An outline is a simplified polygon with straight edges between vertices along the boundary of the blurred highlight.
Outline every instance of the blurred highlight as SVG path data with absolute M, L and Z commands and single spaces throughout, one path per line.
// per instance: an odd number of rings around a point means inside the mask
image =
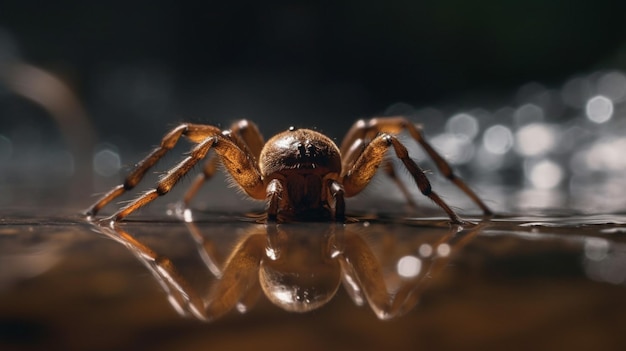
M 614 211 L 626 208 L 626 160 L 623 156 L 626 152 L 626 75 L 619 71 L 602 71 L 584 75 L 578 75 L 568 80 L 558 89 L 551 89 L 534 82 L 521 86 L 513 98 L 511 106 L 498 99 L 500 106 L 492 109 L 450 107 L 414 109 L 405 104 L 394 104 L 390 112 L 400 109 L 412 116 L 414 121 L 423 125 L 425 133 L 436 149 L 454 165 L 463 176 L 478 186 L 479 191 L 490 191 L 493 199 L 505 208 L 543 208 L 559 206 L 590 212 Z M 414 146 L 411 152 L 426 169 L 434 169 L 418 146 Z M 435 172 L 431 173 L 438 187 L 446 186 L 445 181 Z M 498 192 L 497 187 L 504 189 L 517 189 L 517 196 L 507 196 L 508 191 Z
M 21 179 L 26 178 L 41 183 L 70 184 L 70 190 L 65 198 L 71 201 L 84 195 L 84 189 L 91 186 L 92 172 L 90 165 L 96 137 L 91 121 L 81 101 L 66 82 L 53 73 L 25 62 L 21 59 L 13 37 L 0 29 L 0 93 L 10 93 L 27 100 L 39 107 L 55 122 L 57 130 L 51 133 L 46 127 L 32 125 L 32 123 L 17 124 L 16 130 L 8 130 L 0 132 L 0 161 L 3 165 L 4 177 Z M 0 203 L 11 202 L 11 198 L 24 199 L 23 191 L 17 190 L 13 187 L 2 187 L 3 199 Z M 58 130 L 64 146 L 60 149 L 50 146 L 50 134 L 54 135 Z

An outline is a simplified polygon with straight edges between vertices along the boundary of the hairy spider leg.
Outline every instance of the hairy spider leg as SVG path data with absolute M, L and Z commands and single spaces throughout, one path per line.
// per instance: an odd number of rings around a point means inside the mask
M 133 189 L 143 178 L 148 170 L 154 166 L 164 155 L 176 145 L 182 135 L 193 142 L 198 143 L 211 136 L 222 133 L 220 129 L 216 127 L 208 125 L 190 124 L 181 124 L 167 133 L 162 139 L 161 144 L 151 152 L 142 160 L 136 164 L 134 169 L 127 175 L 123 184 L 119 185 L 115 187 L 103 196 L 86 211 L 88 215 L 95 215 L 104 207 L 109 203 L 129 190 Z
M 243 150 L 247 150 L 255 159 L 256 164 L 264 144 L 264 139 L 257 126 L 253 122 L 243 119 L 232 124 L 229 131 L 231 139 Z M 216 172 L 220 159 L 213 154 L 210 154 L 203 167 L 202 173 L 198 174 L 186 192 L 183 198 L 183 202 L 186 208 L 204 184 L 211 179 Z
M 395 168 L 393 164 L 390 160 L 383 160 L 382 168 L 386 175 L 390 177 L 391 179 L 401 191 L 407 202 L 409 207 L 412 209 L 417 209 L 417 205 L 414 200 L 405 184 L 401 181 L 400 177 L 396 174 Z
M 372 178 L 383 161 L 385 155 L 389 148 L 393 147 L 396 155 L 402 162 L 413 178 L 422 194 L 428 197 L 447 213 L 453 223 L 462 223 L 457 214 L 434 192 L 428 179 L 421 168 L 409 157 L 407 149 L 394 135 L 383 133 L 374 138 L 371 142 L 364 147 L 350 169 L 342 170 L 343 184 L 346 197 L 350 197 L 355 195 L 362 191 L 370 182 Z M 350 158 L 354 157 L 349 155 Z
M 343 140 L 341 152 L 343 156 L 342 163 L 342 170 L 346 171 L 352 168 L 356 159 L 360 156 L 368 142 L 376 136 L 376 134 L 370 136 L 357 138 L 350 137 Z M 401 181 L 394 168 L 393 163 L 389 160 L 383 160 L 382 168 L 404 195 L 408 204 L 412 209 L 416 209 L 417 206 L 405 184 Z M 348 136 L 351 136 L 355 134 L 354 128 L 358 123 L 348 132 Z M 348 145 L 346 141 L 349 139 L 352 140 L 352 144 Z
M 248 149 L 242 150 L 230 136 L 229 131 L 223 132 L 218 128 L 213 126 L 192 124 L 182 124 L 171 131 L 163 138 L 161 145 L 154 150 L 143 160 L 137 166 L 127 177 L 125 183 L 112 190 L 92 206 L 88 213 L 94 214 L 105 205 L 126 191 L 133 188 L 143 177 L 147 171 L 169 150 L 173 148 L 176 143 L 183 135 L 197 144 L 190 152 L 188 156 L 165 174 L 158 182 L 155 188 L 143 194 L 115 213 L 111 218 L 117 222 L 136 210 L 170 191 L 173 186 L 201 160 L 205 158 L 208 152 L 212 148 L 216 151 L 222 163 L 235 181 L 247 194 L 253 198 L 261 200 L 265 199 L 265 188 L 255 159 Z
M 111 217 L 113 220 L 118 221 L 122 219 L 139 208 L 149 203 L 158 197 L 164 195 L 170 191 L 173 186 L 201 160 L 204 159 L 209 150 L 213 148 L 220 158 L 221 162 L 237 184 L 251 197 L 255 199 L 262 200 L 266 199 L 266 191 L 257 165 L 254 160 L 247 151 L 242 150 L 227 136 L 220 134 L 207 138 L 192 149 L 188 156 L 177 165 L 168 171 L 158 182 L 155 188 L 145 193 L 121 209 Z
M 412 137 L 427 153 L 434 162 L 442 174 L 464 192 L 483 212 L 486 216 L 493 215 L 492 211 L 464 181 L 456 175 L 449 164 L 428 142 L 424 137 L 419 127 L 409 121 L 406 117 L 400 116 L 386 117 L 373 118 L 369 120 L 360 120 L 354 123 L 343 140 L 341 146 L 342 155 L 354 149 L 356 144 L 357 146 L 361 140 L 371 140 L 381 133 L 387 133 L 396 135 L 406 130 Z M 392 173 L 387 172 L 397 184 L 400 182 L 394 172 Z M 355 162 L 357 157 L 353 156 L 346 160 L 348 166 L 350 166 L 349 162 Z

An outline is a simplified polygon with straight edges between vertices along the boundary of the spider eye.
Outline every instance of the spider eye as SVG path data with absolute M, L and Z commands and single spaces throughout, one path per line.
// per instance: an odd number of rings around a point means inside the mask
M 299 151 L 301 157 L 305 155 L 306 155 L 307 151 L 305 147 L 302 143 L 298 143 L 297 147 Z
M 288 130 L 290 131 L 294 131 L 297 129 L 293 126 L 290 126 Z

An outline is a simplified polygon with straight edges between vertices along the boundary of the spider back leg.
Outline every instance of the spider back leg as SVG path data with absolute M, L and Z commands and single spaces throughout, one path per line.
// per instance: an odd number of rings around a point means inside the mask
M 455 174 L 452 168 L 449 164 L 430 144 L 423 136 L 419 127 L 412 123 L 405 117 L 400 116 L 395 117 L 385 117 L 373 118 L 368 121 L 362 120 L 356 122 L 346 135 L 342 144 L 342 154 L 347 153 L 349 154 L 363 152 L 353 146 L 360 142 L 363 143 L 373 139 L 377 135 L 381 133 L 387 133 L 392 135 L 396 135 L 406 130 L 412 137 L 426 152 L 435 163 L 440 172 L 466 194 L 483 212 L 486 216 L 493 215 L 492 211 L 468 185 L 460 178 Z M 392 172 L 387 172 L 400 187 L 403 192 L 399 179 L 395 176 L 392 168 Z M 356 156 L 352 155 L 348 159 L 356 160 Z
M 257 126 L 253 122 L 243 119 L 232 124 L 231 128 L 227 134 L 240 149 L 246 150 L 255 158 L 255 162 L 257 162 L 262 148 L 264 144 L 264 139 Z M 191 201 L 203 185 L 212 178 L 216 171 L 219 163 L 219 158 L 214 155 L 210 155 L 203 168 L 203 172 L 197 175 L 185 194 L 183 200 L 184 206 L 188 207 Z

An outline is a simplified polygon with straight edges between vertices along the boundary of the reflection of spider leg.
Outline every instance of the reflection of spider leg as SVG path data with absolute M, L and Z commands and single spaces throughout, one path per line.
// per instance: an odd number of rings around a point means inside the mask
M 201 233 L 195 223 L 191 222 L 186 222 L 187 228 L 191 236 L 195 242 L 197 246 L 197 250 L 201 258 L 211 273 L 217 278 L 221 278 L 223 266 L 219 262 L 223 262 L 220 257 L 219 253 L 217 249 L 212 241 L 206 241 Z
M 402 162 L 413 178 L 423 195 L 428 197 L 447 213 L 453 223 L 462 223 L 456 213 L 440 198 L 438 194 L 432 191 L 431 184 L 421 168 L 409 157 L 407 149 L 395 136 L 383 133 L 374 138 L 369 144 L 367 144 L 353 164 L 350 169 L 343 169 L 343 184 L 346 197 L 354 196 L 360 192 L 367 186 L 382 162 L 386 153 L 390 147 L 393 147 L 396 155 Z
M 427 153 L 434 162 L 442 174 L 459 188 L 481 208 L 486 216 L 493 213 L 469 186 L 460 178 L 455 174 L 449 164 L 432 146 L 424 137 L 419 127 L 412 123 L 405 117 L 399 116 L 397 117 L 386 117 L 374 118 L 367 121 L 361 119 L 355 123 L 348 132 L 342 142 L 341 147 L 341 151 L 343 155 L 356 151 L 358 154 L 359 144 L 365 143 L 369 140 L 373 140 L 379 133 L 387 133 L 396 135 L 406 130 L 412 137 Z M 350 162 L 356 162 L 356 156 L 351 156 L 343 160 L 347 170 L 351 166 Z
M 232 252 L 225 265 L 222 276 L 211 289 L 207 298 L 205 299 L 204 308 L 206 319 L 213 320 L 218 318 L 236 307 L 247 309 L 249 305 L 258 296 L 258 292 L 250 291 L 259 287 L 259 280 L 258 275 L 261 259 L 265 253 L 265 247 L 267 240 L 265 234 L 251 234 L 239 242 Z
M 260 293 L 258 278 L 259 265 L 267 241 L 264 234 L 254 233 L 250 234 L 240 241 L 234 249 L 225 264 L 220 279 L 216 280 L 207 295 L 202 298 L 196 291 L 183 277 L 170 259 L 157 253 L 125 231 L 117 226 L 113 226 L 114 232 L 107 227 L 99 227 L 101 231 L 128 247 L 135 255 L 153 274 L 168 296 L 168 300 L 181 315 L 192 315 L 202 320 L 215 320 L 235 308 L 242 312 L 248 309 L 256 300 Z
M 196 292 L 180 274 L 170 259 L 164 256 L 160 255 L 125 231 L 117 226 L 113 226 L 113 234 L 110 228 L 104 227 L 98 227 L 106 234 L 124 245 L 132 251 L 135 255 L 151 272 L 168 296 L 168 300 L 178 313 L 184 316 L 191 314 L 200 319 L 205 319 L 205 314 L 203 310 L 203 302 Z
M 208 245 L 202 240 L 202 246 L 199 250 L 203 259 L 214 274 L 218 277 L 202 304 L 203 320 L 215 320 L 235 308 L 240 312 L 246 312 L 258 299 L 261 293 L 258 277 L 259 265 L 264 254 L 267 241 L 264 232 L 252 231 L 239 241 L 224 264 L 221 270 L 216 261 L 216 254 L 212 245 Z M 189 226 L 196 242 L 200 243 L 197 238 L 199 234 L 194 225 Z M 213 270 L 209 264 L 214 265 Z
M 339 259 L 344 275 L 344 285 L 352 299 L 360 306 L 366 301 L 380 319 L 389 319 L 400 316 L 414 308 L 433 277 L 437 277 L 448 264 L 453 254 L 467 244 L 484 228 L 479 225 L 470 230 L 454 242 L 457 237 L 457 228 L 453 228 L 448 234 L 441 237 L 434 246 L 438 247 L 442 244 L 450 245 L 450 252 L 439 255 L 435 254 L 421 260 L 421 267 L 417 276 L 403 283 L 397 291 L 392 292 L 388 290 L 380 263 L 365 240 L 359 234 L 345 230 L 343 252 Z

